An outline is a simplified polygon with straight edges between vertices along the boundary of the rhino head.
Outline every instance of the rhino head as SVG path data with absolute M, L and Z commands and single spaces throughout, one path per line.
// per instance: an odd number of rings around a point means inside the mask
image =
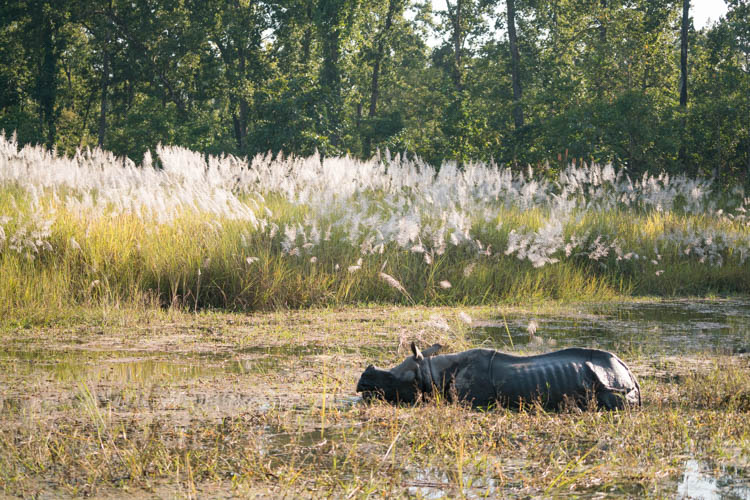
M 364 400 L 370 400 L 374 398 L 381 398 L 392 403 L 412 403 L 416 402 L 420 393 L 425 385 L 423 374 L 423 366 L 427 358 L 436 354 L 441 348 L 441 344 L 435 344 L 422 353 L 413 341 L 411 347 L 413 355 L 407 358 L 399 365 L 389 370 L 381 369 L 371 365 L 362 373 L 357 385 L 356 391 L 362 393 Z M 431 379 L 425 382 L 431 384 Z

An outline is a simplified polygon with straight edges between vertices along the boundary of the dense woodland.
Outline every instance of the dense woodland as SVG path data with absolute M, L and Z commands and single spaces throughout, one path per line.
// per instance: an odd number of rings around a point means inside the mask
M 573 160 L 610 162 L 635 174 L 646 170 L 708 175 L 750 183 L 750 0 L 728 0 L 728 14 L 706 29 L 694 30 L 689 0 L 448 0 L 446 11 L 432 11 L 430 3 L 402 0 L 209 0 L 3 0 L 0 4 L 0 129 L 16 132 L 20 143 L 43 144 L 69 154 L 80 148 L 99 146 L 138 161 L 159 143 L 178 145 L 202 152 L 247 155 L 262 153 L 349 155 L 365 158 L 385 149 L 418 155 L 437 166 L 446 161 L 493 160 L 499 164 L 556 166 Z

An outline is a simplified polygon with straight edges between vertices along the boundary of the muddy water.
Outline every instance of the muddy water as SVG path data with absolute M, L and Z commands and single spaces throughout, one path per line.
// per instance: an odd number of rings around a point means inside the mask
M 110 381 L 131 384 L 165 383 L 233 374 L 271 373 L 279 370 L 284 363 L 296 362 L 303 367 L 310 364 L 312 359 L 324 354 L 352 354 L 362 350 L 308 346 L 282 346 L 250 347 L 212 353 L 198 353 L 178 354 L 158 351 L 116 350 L 108 351 L 76 349 L 50 350 L 42 349 L 0 348 L 0 367 L 15 373 L 30 375 L 39 372 L 45 372 L 60 382 L 93 381 Z
M 427 468 L 415 470 L 412 479 L 404 483 L 408 492 L 412 496 L 424 499 L 434 499 L 451 498 L 458 496 L 463 496 L 469 498 L 503 498 L 504 494 L 504 489 L 494 478 L 480 475 L 465 474 L 462 478 L 462 491 L 459 495 L 456 487 L 457 479 L 437 470 Z M 521 485 L 504 485 L 505 489 L 519 486 Z
M 362 399 L 344 393 L 344 388 L 334 370 L 336 358 L 353 354 L 356 350 L 317 346 L 278 346 L 225 349 L 214 352 L 173 352 L 144 350 L 97 350 L 80 348 L 54 349 L 33 348 L 25 349 L 14 343 L 13 347 L 0 348 L 0 415 L 25 414 L 49 414 L 57 409 L 63 413 L 78 405 L 84 395 L 90 392 L 100 407 L 113 409 L 123 415 L 127 414 L 169 418 L 176 422 L 187 422 L 195 415 L 216 419 L 247 412 L 266 412 L 271 409 L 293 409 L 304 413 L 321 400 L 312 388 L 297 385 L 316 376 L 324 369 L 327 387 L 323 395 L 329 407 L 348 408 Z M 314 390 L 321 384 L 312 383 Z
M 279 362 L 278 357 L 260 357 L 248 359 L 230 359 L 226 356 L 217 355 L 205 356 L 177 356 L 165 352 L 97 351 L 69 350 L 50 351 L 42 350 L 21 351 L 13 349 L 0 351 L 0 365 L 13 372 L 31 374 L 44 371 L 57 381 L 64 382 L 89 381 L 110 381 L 136 385 L 156 382 L 163 383 L 217 376 L 224 374 L 257 372 L 275 369 Z
M 583 306 L 577 313 L 557 316 L 511 315 L 474 323 L 473 336 L 478 342 L 487 342 L 495 346 L 524 346 L 530 344 L 542 347 L 566 347 L 570 346 L 595 347 L 622 352 L 634 351 L 649 354 L 686 354 L 709 351 L 727 353 L 744 353 L 750 351 L 750 300 L 673 300 L 648 303 L 605 304 Z

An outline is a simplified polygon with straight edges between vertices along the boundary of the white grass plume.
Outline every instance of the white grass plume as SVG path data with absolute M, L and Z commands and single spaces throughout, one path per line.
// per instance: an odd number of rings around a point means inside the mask
M 399 281 L 392 276 L 386 273 L 381 271 L 379 273 L 379 277 L 390 286 L 395 289 L 402 293 L 413 305 L 416 304 L 408 292 Z

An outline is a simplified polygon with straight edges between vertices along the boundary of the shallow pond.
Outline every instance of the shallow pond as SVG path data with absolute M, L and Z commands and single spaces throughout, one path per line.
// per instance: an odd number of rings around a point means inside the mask
M 473 336 L 479 342 L 485 341 L 495 346 L 538 344 L 543 347 L 566 347 L 570 346 L 595 347 L 622 352 L 634 351 L 649 354 L 685 354 L 710 351 L 728 353 L 742 353 L 750 351 L 750 300 L 728 299 L 724 300 L 672 300 L 646 303 L 596 304 L 582 306 L 577 313 L 555 316 L 510 315 L 474 323 Z
M 46 372 L 59 382 L 92 381 L 115 381 L 130 384 L 142 384 L 156 382 L 163 383 L 214 376 L 230 373 L 244 373 L 274 369 L 279 361 L 278 357 L 260 356 L 249 358 L 237 357 L 232 359 L 225 355 L 208 355 L 204 354 L 176 355 L 164 352 L 113 351 L 67 350 L 47 350 L 39 349 L 29 350 L 8 349 L 0 351 L 0 365 L 13 372 L 25 373 Z
M 750 500 L 750 475 L 747 470 L 733 467 L 717 467 L 702 461 L 692 459 L 686 461 L 683 475 L 678 485 L 677 494 L 678 499 L 691 499 L 716 500 L 723 499 Z
M 278 371 L 285 364 L 295 363 L 303 367 L 310 364 L 316 357 L 326 355 L 345 355 L 368 351 L 368 349 L 338 348 L 302 345 L 290 345 L 247 347 L 213 352 L 171 353 L 164 351 L 70 349 L 52 350 L 37 348 L 24 349 L 16 345 L 9 348 L 0 348 L 0 368 L 22 375 L 43 372 L 50 374 L 55 380 L 63 382 L 88 381 L 106 381 L 133 384 L 163 383 L 233 374 L 237 375 Z

